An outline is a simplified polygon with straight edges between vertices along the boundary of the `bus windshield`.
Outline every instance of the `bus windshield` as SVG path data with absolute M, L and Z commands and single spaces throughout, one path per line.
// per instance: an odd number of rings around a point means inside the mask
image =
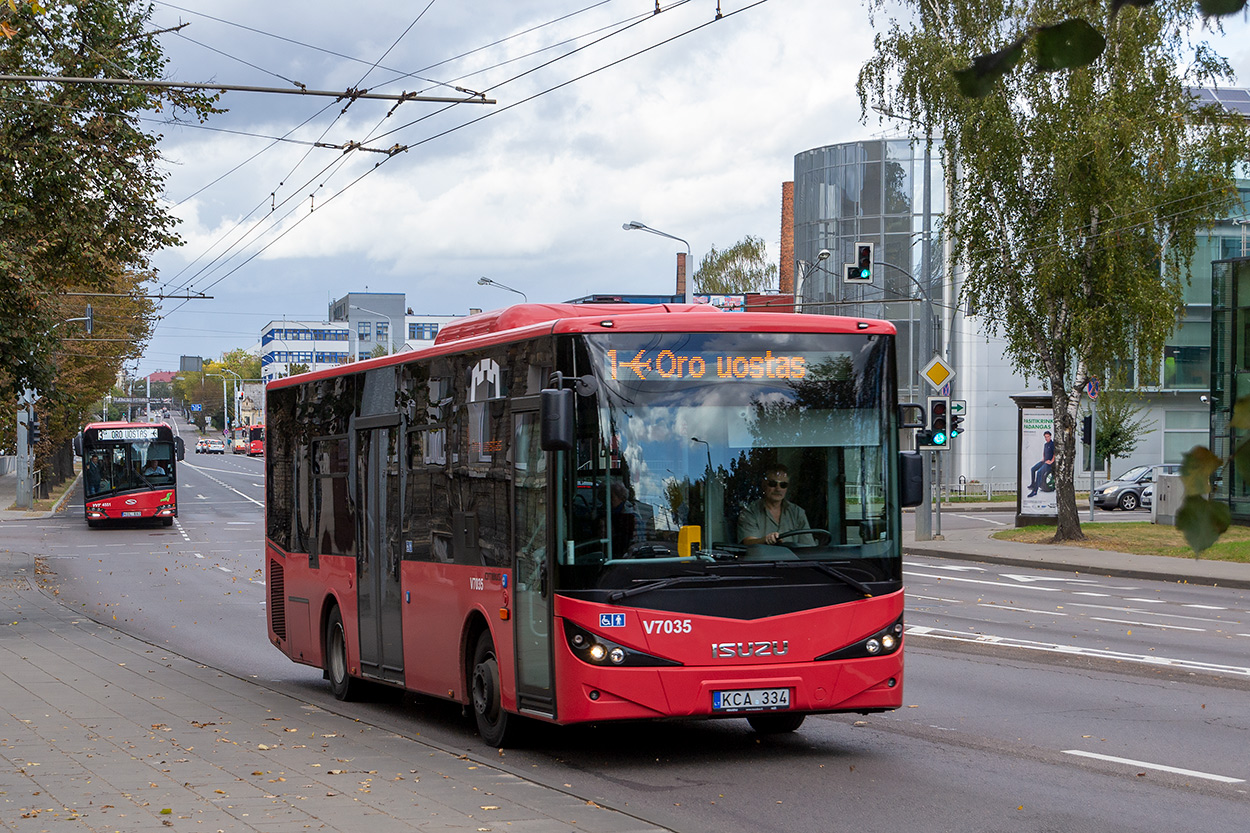
M 172 486 L 175 481 L 173 442 L 158 440 L 112 440 L 96 439 L 84 448 L 84 483 L 88 498 L 131 491 L 157 489 Z
M 788 562 L 849 563 L 861 581 L 898 581 L 901 576 L 896 484 L 890 482 L 891 461 L 897 454 L 892 339 L 870 334 L 707 333 L 662 335 L 623 333 L 589 337 L 579 358 L 578 437 L 564 509 L 567 533 L 561 557 L 566 586 L 607 587 L 620 583 L 611 573 L 625 571 L 636 581 L 640 567 L 655 576 L 686 575 L 695 564 L 714 572 L 725 565 Z

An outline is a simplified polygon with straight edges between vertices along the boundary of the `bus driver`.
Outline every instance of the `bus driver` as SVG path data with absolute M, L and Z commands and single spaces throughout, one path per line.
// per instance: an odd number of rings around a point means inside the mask
M 788 468 L 781 464 L 775 464 L 766 470 L 763 483 L 764 497 L 745 506 L 738 517 L 738 535 L 741 543 L 749 545 L 762 544 L 777 544 L 781 535 L 788 532 L 809 529 L 810 525 L 805 512 L 802 508 L 786 499 L 789 482 Z M 785 542 L 800 546 L 813 546 L 816 542 L 810 534 L 786 537 Z

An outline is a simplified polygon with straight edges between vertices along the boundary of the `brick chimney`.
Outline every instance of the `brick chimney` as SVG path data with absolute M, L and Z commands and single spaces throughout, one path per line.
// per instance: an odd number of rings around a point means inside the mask
M 782 183 L 781 226 L 779 274 L 779 294 L 793 294 L 795 290 L 794 283 L 795 260 L 794 255 L 794 181 L 790 181 Z
M 676 289 L 675 294 L 684 301 L 686 298 L 687 288 L 687 254 L 683 252 L 677 253 Z

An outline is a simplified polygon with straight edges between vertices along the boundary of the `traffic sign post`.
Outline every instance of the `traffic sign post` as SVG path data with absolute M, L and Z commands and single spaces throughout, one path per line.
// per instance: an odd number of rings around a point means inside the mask
M 934 356 L 921 372 L 922 377 L 930 384 L 935 391 L 939 391 L 954 378 L 956 371 L 938 356 Z
M 1100 384 L 1098 378 L 1090 378 L 1086 385 L 1085 390 L 1091 401 L 1090 428 L 1090 477 L 1089 500 L 1089 522 L 1094 522 L 1095 507 L 1094 502 L 1095 480 L 1095 471 L 1097 466 L 1096 445 L 1096 402 L 1100 392 Z

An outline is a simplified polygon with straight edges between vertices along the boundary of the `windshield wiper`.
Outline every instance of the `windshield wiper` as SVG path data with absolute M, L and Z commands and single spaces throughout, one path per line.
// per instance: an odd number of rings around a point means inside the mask
M 728 576 L 716 574 L 691 574 L 682 576 L 676 576 L 654 581 L 625 590 L 617 590 L 608 594 L 608 601 L 614 603 L 618 602 L 628 597 L 682 584 L 692 584 L 713 583 L 731 579 L 735 580 L 752 579 L 763 579 L 768 577 L 762 576 L 744 576 L 738 575 Z
M 806 567 L 816 569 L 838 580 L 862 593 L 868 599 L 875 595 L 868 585 L 822 562 L 778 562 L 772 563 L 776 568 L 799 568 Z

